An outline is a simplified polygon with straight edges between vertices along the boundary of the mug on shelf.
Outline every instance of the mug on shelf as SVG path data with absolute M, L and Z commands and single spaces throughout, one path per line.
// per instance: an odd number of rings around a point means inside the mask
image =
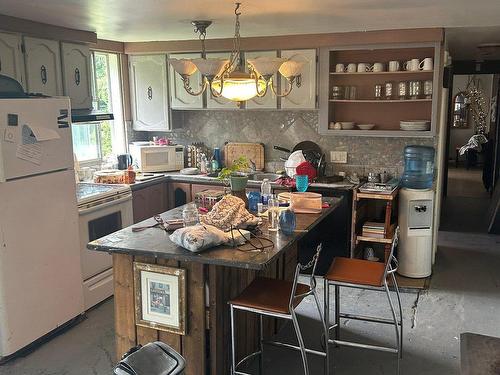
M 374 98 L 378 100 L 383 98 L 382 97 L 383 88 L 382 84 L 375 84 L 374 87 Z
M 420 64 L 419 63 L 419 68 L 424 71 L 432 71 L 433 69 L 433 59 L 429 57 L 428 58 L 424 58 Z
M 420 69 L 420 60 L 415 58 L 414 59 L 408 60 L 404 65 L 404 69 L 407 71 L 419 71 Z
M 374 63 L 372 68 L 373 72 L 381 72 L 385 71 L 385 67 L 383 63 Z
M 358 63 L 357 67 L 357 71 L 358 73 L 362 73 L 371 71 L 372 67 L 367 63 Z
M 424 89 L 423 89 L 426 99 L 430 99 L 432 98 L 433 90 L 433 81 L 431 80 L 428 80 L 424 81 Z
M 357 69 L 357 65 L 355 63 L 351 63 L 347 65 L 347 72 L 350 73 L 355 73 Z
M 391 60 L 393 61 L 389 61 L 389 72 L 395 72 L 400 70 L 400 62 L 395 60 Z
M 345 67 L 344 64 L 338 63 L 340 64 L 336 64 L 335 68 L 335 72 L 338 73 L 343 73 L 345 71 Z

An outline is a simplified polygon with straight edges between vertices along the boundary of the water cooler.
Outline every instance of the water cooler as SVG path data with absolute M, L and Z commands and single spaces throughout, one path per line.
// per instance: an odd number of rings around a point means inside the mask
M 398 260 L 399 262 L 398 273 L 404 276 L 412 278 L 422 278 L 430 276 L 432 271 L 432 244 L 433 222 L 433 211 L 434 191 L 431 189 L 416 189 L 402 188 L 399 193 L 399 215 L 400 239 L 398 249 Z

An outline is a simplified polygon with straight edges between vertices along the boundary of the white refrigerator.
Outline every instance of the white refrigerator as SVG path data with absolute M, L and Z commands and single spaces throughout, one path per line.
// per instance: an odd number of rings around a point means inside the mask
M 70 104 L 68 98 L 33 98 L 29 99 L 0 99 L 0 362 L 84 312 L 80 260 L 78 216 L 75 187 L 70 117 Z

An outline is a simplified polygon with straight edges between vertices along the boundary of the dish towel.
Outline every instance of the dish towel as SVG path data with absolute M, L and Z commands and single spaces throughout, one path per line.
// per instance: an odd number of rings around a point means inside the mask
M 216 203 L 208 214 L 201 216 L 201 222 L 207 224 L 214 226 L 226 232 L 236 228 L 245 228 L 248 226 L 257 225 L 261 223 L 261 219 L 256 217 L 246 210 L 244 201 L 237 197 L 230 195 L 225 195 L 220 201 Z

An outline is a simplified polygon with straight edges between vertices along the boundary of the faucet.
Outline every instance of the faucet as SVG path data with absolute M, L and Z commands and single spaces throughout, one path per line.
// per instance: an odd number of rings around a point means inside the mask
M 254 173 L 256 172 L 256 163 L 250 159 L 249 161 L 250 165 L 251 172 Z

